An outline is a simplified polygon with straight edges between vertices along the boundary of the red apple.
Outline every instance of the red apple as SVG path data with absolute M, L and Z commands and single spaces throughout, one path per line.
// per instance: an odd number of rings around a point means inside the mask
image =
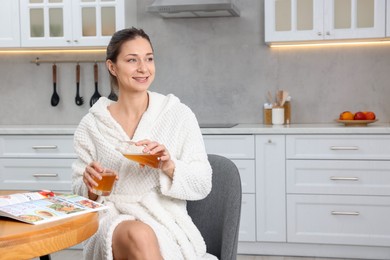
M 354 116 L 354 120 L 366 120 L 366 116 L 365 113 L 358 111 L 360 112 L 356 112 Z
M 376 116 L 374 112 L 370 111 L 367 111 L 365 114 L 366 118 L 366 120 L 375 120 Z

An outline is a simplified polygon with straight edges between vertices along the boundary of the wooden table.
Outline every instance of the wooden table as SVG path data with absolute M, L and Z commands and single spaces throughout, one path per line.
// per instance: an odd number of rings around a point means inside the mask
M 0 220 L 0 257 L 2 260 L 11 259 L 29 259 L 37 257 L 46 256 L 46 259 L 51 259 L 47 255 L 75 245 L 87 239 L 97 231 L 98 227 L 98 213 L 94 212 L 77 216 L 48 223 L 36 225 L 28 224 L 1 217 Z M 15 191 L 0 191 L 0 195 L 15 193 Z

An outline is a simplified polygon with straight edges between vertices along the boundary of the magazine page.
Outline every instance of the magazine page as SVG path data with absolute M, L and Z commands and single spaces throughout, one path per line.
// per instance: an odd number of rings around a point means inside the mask
M 15 204 L 19 203 L 33 200 L 37 200 L 52 196 L 55 194 L 51 191 L 42 190 L 42 191 L 24 193 L 20 193 L 5 195 L 0 195 L 0 207 L 2 206 Z
M 50 222 L 61 219 L 90 212 L 106 209 L 107 207 L 99 203 L 93 201 L 81 196 L 72 194 L 64 194 L 57 196 L 23 202 L 11 205 L 0 207 L 0 215 L 15 219 L 32 224 L 40 224 Z

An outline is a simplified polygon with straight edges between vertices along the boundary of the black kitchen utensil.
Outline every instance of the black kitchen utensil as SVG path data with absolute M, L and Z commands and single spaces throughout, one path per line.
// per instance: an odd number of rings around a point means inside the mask
M 58 105 L 60 98 L 56 91 L 56 87 L 57 73 L 57 68 L 56 64 L 53 64 L 52 68 L 53 80 L 53 93 L 51 99 L 51 104 L 53 107 Z
M 95 91 L 90 100 L 90 106 L 92 107 L 94 103 L 96 103 L 101 96 L 98 90 L 98 66 L 96 62 L 94 65 L 94 75 L 95 87 Z
M 108 97 L 108 99 L 115 101 L 119 100 L 118 99 L 118 97 L 112 88 L 111 87 L 111 91 Z
M 75 101 L 76 105 L 80 106 L 84 103 L 84 99 L 79 94 L 80 75 L 80 66 L 78 63 L 76 66 L 76 94 Z

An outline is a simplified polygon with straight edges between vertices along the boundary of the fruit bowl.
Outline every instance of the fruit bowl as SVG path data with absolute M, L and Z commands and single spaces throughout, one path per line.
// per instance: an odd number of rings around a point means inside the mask
M 377 119 L 371 120 L 344 120 L 336 119 L 336 121 L 345 125 L 346 126 L 366 126 L 371 123 L 378 121 Z

